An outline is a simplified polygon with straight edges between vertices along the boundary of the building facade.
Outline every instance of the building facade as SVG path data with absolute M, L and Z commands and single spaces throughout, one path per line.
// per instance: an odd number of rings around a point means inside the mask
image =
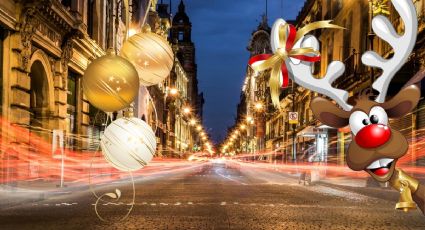
M 287 89 L 282 89 L 280 97 L 280 104 L 283 112 L 276 111 L 271 104 L 268 86 L 269 72 L 256 73 L 249 69 L 247 71 L 245 85 L 249 85 L 243 90 L 247 96 L 245 102 L 247 109 L 244 114 L 255 114 L 257 102 L 263 104 L 261 108 L 257 106 L 258 115 L 255 119 L 256 138 L 264 140 L 264 145 L 258 142 L 256 151 L 271 158 L 269 153 L 273 153 L 273 158 L 285 162 L 292 162 L 298 159 L 307 148 L 313 147 L 316 154 L 313 161 L 345 165 L 345 153 L 351 140 L 351 133 L 348 127 L 340 129 L 335 129 L 323 125 L 315 119 L 309 107 L 311 101 L 317 94 L 291 83 Z M 333 23 L 345 27 L 345 30 L 326 29 L 313 31 L 313 34 L 318 38 L 321 48 L 321 61 L 314 64 L 313 73 L 315 77 L 324 76 L 330 61 L 342 61 L 345 65 L 345 74 L 334 83 L 337 88 L 346 89 L 354 97 L 364 90 L 370 87 L 372 81 L 381 75 L 379 71 L 365 67 L 360 60 L 362 53 L 372 49 L 385 58 L 392 56 L 392 48 L 371 32 L 370 26 L 371 10 L 373 1 L 364 0 L 358 1 L 328 0 L 307 0 L 294 22 L 288 22 L 300 28 L 309 23 L 321 20 L 333 20 Z M 400 89 L 415 73 L 424 68 L 424 41 L 423 37 L 425 25 L 425 1 L 415 0 L 419 23 L 418 36 L 414 51 L 408 61 L 394 78 L 389 90 L 388 97 L 395 95 Z M 414 143 L 425 124 L 424 103 L 422 99 L 417 109 L 399 120 L 390 120 L 391 125 L 402 132 Z M 254 34 L 263 34 L 264 40 L 252 36 L 249 47 L 251 55 L 271 52 L 264 47 L 269 47 L 268 34 L 267 30 L 258 29 Z M 403 31 L 403 27 L 398 15 L 389 1 L 388 8 L 390 12 L 388 16 L 399 33 Z M 296 124 L 289 124 L 288 112 L 297 112 L 299 118 Z M 408 154 L 411 158 L 412 165 L 417 162 L 416 147 L 411 147 Z M 260 47 L 259 51 L 253 52 L 251 47 Z M 265 127 L 265 133 L 257 132 Z
M 194 120 L 198 124 L 202 122 L 202 108 L 204 101 L 202 94 L 198 94 L 197 66 L 195 60 L 195 46 L 191 39 L 191 23 L 188 16 L 185 11 L 185 6 L 182 0 L 178 6 L 178 11 L 174 17 L 171 16 L 169 4 L 158 3 L 156 9 L 150 8 L 148 13 L 147 22 L 150 26 L 152 31 L 168 39 L 173 48 L 174 56 L 174 64 L 169 76 L 162 82 L 157 85 L 146 87 L 150 98 L 154 106 L 147 106 L 145 111 L 146 118 L 153 126 L 157 126 L 156 132 L 158 145 L 158 154 L 162 156 L 173 157 L 182 157 L 192 152 L 194 147 L 199 145 L 199 135 L 195 128 Z M 188 109 L 191 111 L 184 111 Z
M 166 5 L 144 0 L 130 0 L 130 26 L 126 29 L 124 5 L 122 1 L 95 0 L 46 0 L 38 1 L 18 0 L 5 0 L 0 2 L 0 67 L 1 137 L 0 160 L 1 176 L 0 181 L 11 181 L 23 175 L 37 177 L 48 170 L 44 165 L 54 161 L 52 168 L 58 166 L 55 156 L 58 145 L 64 148 L 74 157 L 83 157 L 85 152 L 98 150 L 100 136 L 105 127 L 107 117 L 105 113 L 90 105 L 84 95 L 81 80 L 85 70 L 91 61 L 104 55 L 107 49 L 114 47 L 119 52 L 124 40 L 125 33 L 136 33 L 141 31 L 143 23 L 149 24 L 152 31 L 163 36 L 167 39 L 172 20 Z M 199 139 L 189 121 L 193 117 L 183 113 L 183 105 L 191 104 L 189 92 L 193 92 L 194 85 L 188 79 L 196 79 L 196 63 L 190 76 L 181 61 L 176 57 L 172 71 L 165 81 L 151 87 L 140 87 L 139 94 L 134 105 L 134 115 L 146 121 L 156 130 L 158 155 L 181 156 L 190 151 Z M 179 95 L 172 95 L 171 91 L 176 86 Z M 58 138 L 58 133 L 63 134 L 64 139 Z M 115 112 L 114 117 L 123 116 Z

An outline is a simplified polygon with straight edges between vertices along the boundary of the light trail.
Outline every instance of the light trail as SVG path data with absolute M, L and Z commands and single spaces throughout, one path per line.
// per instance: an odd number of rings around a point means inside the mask
M 240 167 L 253 168 L 257 170 L 278 171 L 285 173 L 289 173 L 293 174 L 297 173 L 308 172 L 314 170 L 319 172 L 327 178 L 338 178 L 342 177 L 349 178 L 366 178 L 370 176 L 364 171 L 354 171 L 348 168 L 345 164 L 338 163 L 340 160 L 338 155 L 328 155 L 326 162 L 308 162 L 304 161 L 294 162 L 285 158 L 287 155 L 280 151 L 261 151 L 254 153 L 242 153 L 227 159 L 229 163 L 236 164 Z M 417 179 L 425 179 L 425 129 L 421 129 L 413 132 L 409 132 L 403 131 L 409 143 L 409 148 L 406 154 L 397 161 L 397 166 L 407 172 L 414 175 Z M 337 146 L 337 139 L 335 137 L 329 139 L 328 147 L 329 146 Z M 337 152 L 336 147 L 329 147 L 327 152 Z M 350 141 L 346 141 L 347 148 Z
M 1 156 L 0 163 L 0 184 L 12 184 L 18 182 L 57 182 L 61 175 L 61 156 L 57 153 L 52 153 L 52 134 L 51 130 L 32 127 L 23 127 L 9 124 L 5 119 L 0 119 L 1 134 L 0 138 L 3 143 L 0 147 Z M 241 154 L 228 158 L 219 158 L 229 164 L 237 164 L 241 167 L 254 168 L 261 170 L 272 170 L 284 173 L 294 173 L 307 172 L 311 170 L 317 170 L 324 173 L 328 177 L 340 177 L 363 178 L 368 177 L 367 173 L 361 171 L 357 172 L 350 170 L 347 166 L 335 163 L 339 161 L 337 155 L 328 155 L 327 162 L 317 162 L 313 163 L 303 162 L 291 162 L 285 153 L 272 151 L 264 151 L 260 152 Z M 99 152 L 76 149 L 76 144 L 64 149 L 64 181 L 69 184 L 84 185 L 88 183 L 90 174 L 93 183 L 104 183 L 128 178 L 128 173 L 120 171 L 110 166 Z M 187 159 L 163 158 L 156 157 L 149 165 L 134 173 L 135 177 L 167 173 L 171 174 L 205 164 L 211 157 L 210 153 L 202 152 L 189 155 L 185 153 L 180 153 L 173 149 L 168 148 L 160 151 L 172 152 L 174 156 L 182 157 L 186 155 Z M 411 132 L 404 132 L 409 142 L 409 149 L 406 155 L 398 160 L 398 167 L 420 179 L 425 179 L 425 128 Z M 98 144 L 99 140 L 94 140 L 82 135 L 68 135 L 66 139 L 81 145 L 88 145 L 91 141 Z M 329 138 L 328 152 L 337 152 L 337 138 Z M 254 163 L 247 161 L 256 161 Z
M 50 130 L 31 127 L 23 127 L 12 125 L 0 118 L 0 126 L 3 132 L 1 132 L 4 136 L 0 137 L 4 141 L 0 148 L 1 155 L 0 164 L 0 183 L 12 185 L 21 182 L 32 182 L 35 186 L 39 180 L 43 183 L 53 183 L 59 181 L 61 176 L 61 166 L 62 160 L 60 154 L 52 153 L 52 144 L 48 140 L 52 140 L 52 134 Z M 76 145 L 64 149 L 64 180 L 67 185 L 87 185 L 89 182 L 89 177 L 91 174 L 91 183 L 104 183 L 117 180 L 125 179 L 129 177 L 128 172 L 122 172 L 112 167 L 103 157 L 101 152 L 82 150 L 72 150 Z M 134 177 L 168 173 L 173 174 L 185 170 L 200 166 L 203 162 L 190 162 L 184 159 L 163 159 L 156 156 L 149 165 L 138 171 L 133 173 Z M 85 145 L 91 141 L 88 137 L 75 135 L 72 135 L 68 138 Z M 4 144 L 8 142 L 12 144 Z

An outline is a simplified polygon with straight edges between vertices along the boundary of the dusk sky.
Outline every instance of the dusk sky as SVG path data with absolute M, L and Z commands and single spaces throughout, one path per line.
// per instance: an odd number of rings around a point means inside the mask
M 195 44 L 196 50 L 196 59 L 198 66 L 199 89 L 204 92 L 205 101 L 204 110 L 204 123 L 216 144 L 224 138 L 228 127 L 233 124 L 236 116 L 236 110 L 246 70 L 249 53 L 246 48 L 252 33 L 257 27 L 261 19 L 261 15 L 266 12 L 266 0 L 183 0 L 188 15 L 192 24 L 192 40 Z M 268 20 L 270 27 L 279 16 L 288 20 L 295 18 L 304 4 L 303 0 L 268 0 Z M 172 0 L 172 13 L 175 14 L 180 0 Z

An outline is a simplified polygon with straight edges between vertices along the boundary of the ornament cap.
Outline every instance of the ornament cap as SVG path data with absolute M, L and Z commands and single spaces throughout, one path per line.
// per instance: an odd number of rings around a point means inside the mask
M 131 107 L 128 108 L 123 111 L 123 116 L 127 118 L 135 117 L 134 116 L 133 108 Z
M 143 33 L 147 33 L 151 32 L 151 28 L 149 24 L 145 24 L 144 26 L 143 24 L 142 31 Z
M 115 50 L 115 49 L 111 47 L 106 50 L 106 55 L 116 55 Z

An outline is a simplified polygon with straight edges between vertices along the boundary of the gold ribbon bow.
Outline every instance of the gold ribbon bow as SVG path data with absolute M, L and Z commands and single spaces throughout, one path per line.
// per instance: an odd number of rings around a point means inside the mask
M 315 50 L 311 47 L 293 48 L 294 45 L 305 35 L 313 30 L 325 28 L 345 29 L 337 25 L 331 24 L 330 20 L 326 21 L 320 21 L 311 23 L 301 28 L 300 30 L 296 31 L 294 26 L 286 24 L 279 27 L 279 43 L 274 55 L 268 56 L 266 60 L 260 64 L 251 66 L 255 71 L 263 71 L 267 69 L 271 69 L 269 84 L 272 102 L 274 106 L 280 110 L 279 98 L 280 90 L 279 80 L 280 78 L 280 73 L 282 73 L 283 79 L 283 86 L 286 87 L 288 83 L 288 71 L 285 62 L 289 57 L 309 62 L 315 62 L 320 60 L 320 52 Z M 258 59 L 254 61 L 249 60 L 251 64 L 257 61 L 262 61 L 258 54 L 251 59 Z

